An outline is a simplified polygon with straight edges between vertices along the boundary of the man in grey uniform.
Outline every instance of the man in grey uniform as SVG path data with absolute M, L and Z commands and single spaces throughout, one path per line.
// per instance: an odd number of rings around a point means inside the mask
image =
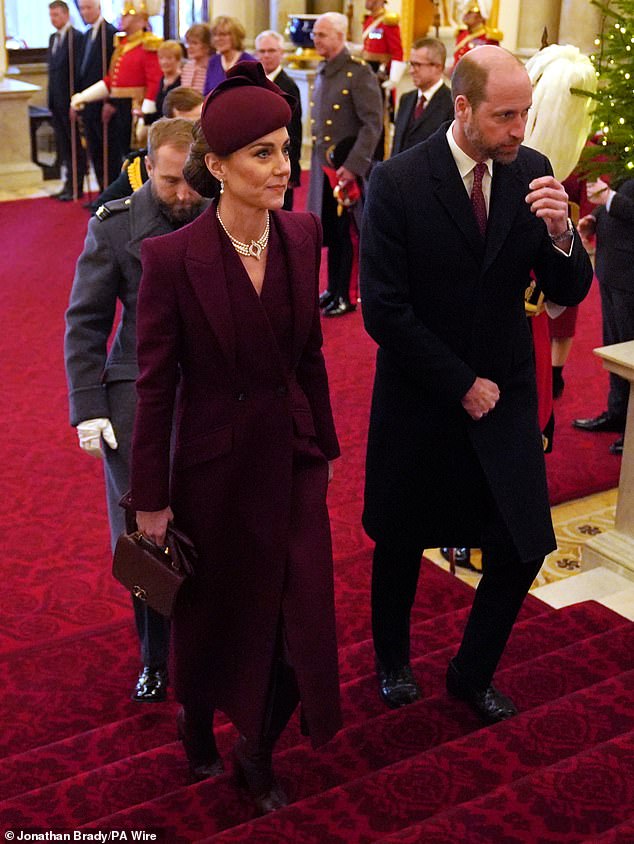
M 381 92 L 375 75 L 364 61 L 350 55 L 345 44 L 348 20 L 344 14 L 329 12 L 318 17 L 313 28 L 314 47 L 324 59 L 317 71 L 311 105 L 311 119 L 313 146 L 311 161 L 311 173 L 307 209 L 321 216 L 324 233 L 324 245 L 328 247 L 328 288 L 319 299 L 326 316 L 339 316 L 355 309 L 356 305 L 350 302 L 349 289 L 353 260 L 353 248 L 350 232 L 350 213 L 338 214 L 332 186 L 322 167 L 333 167 L 329 153 L 339 152 L 342 163 L 335 164 L 338 183 L 344 191 L 360 184 L 369 171 L 375 149 L 381 133 L 383 108 Z M 352 211 L 359 227 L 361 212 L 361 203 L 357 202 Z
M 83 251 L 78 261 L 66 317 L 65 360 L 69 391 L 70 423 L 77 428 L 80 447 L 90 454 L 103 457 L 112 548 L 125 528 L 124 512 L 118 503 L 129 487 L 129 457 L 136 402 L 135 380 L 138 374 L 136 355 L 136 302 L 142 271 L 140 255 L 141 243 L 145 238 L 169 233 L 195 218 L 207 205 L 202 197 L 187 185 L 182 173 L 193 137 L 191 121 L 164 118 L 151 125 L 146 162 L 149 180 L 130 197 L 114 200 L 102 206 L 89 224 Z M 165 701 L 168 681 L 169 622 L 137 599 L 133 599 L 143 665 L 132 699 L 141 702 Z M 122 306 L 121 315 L 110 351 L 108 341 L 115 322 L 118 300 Z

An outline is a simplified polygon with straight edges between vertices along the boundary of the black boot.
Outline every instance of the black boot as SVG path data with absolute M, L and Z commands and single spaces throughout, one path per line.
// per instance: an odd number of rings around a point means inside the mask
M 190 775 L 193 781 L 199 781 L 220 775 L 224 772 L 224 765 L 218 752 L 213 732 L 213 715 L 203 718 L 193 717 L 182 706 L 177 715 L 177 725 L 178 735 L 183 744 L 189 764 Z
M 272 768 L 272 745 L 262 742 L 258 744 L 250 742 L 241 735 L 234 748 L 233 753 L 236 777 L 239 784 L 247 791 L 254 801 L 259 812 L 265 814 L 273 812 L 288 805 L 288 799 L 277 781 Z

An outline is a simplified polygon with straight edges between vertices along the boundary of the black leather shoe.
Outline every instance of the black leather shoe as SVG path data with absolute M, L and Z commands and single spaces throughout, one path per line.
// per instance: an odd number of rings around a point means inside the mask
M 333 302 L 334 298 L 333 294 L 327 290 L 320 294 L 319 299 L 319 307 L 323 309 L 329 306 Z
M 224 771 L 224 765 L 217 749 L 213 732 L 213 723 L 194 726 L 187 719 L 184 708 L 181 707 L 176 716 L 178 735 L 183 744 L 188 761 L 191 779 L 196 782 L 221 775 Z
M 393 670 L 385 670 L 377 662 L 377 675 L 379 683 L 379 693 L 382 700 L 391 708 L 397 708 L 414 703 L 422 697 L 422 693 L 409 664 Z
M 623 433 L 625 428 L 625 419 L 617 417 L 612 417 L 606 412 L 602 412 L 598 417 L 575 419 L 572 423 L 573 427 L 592 432 L 610 432 Z
M 441 547 L 440 552 L 444 559 L 451 563 L 453 557 L 453 563 L 457 566 L 476 572 L 479 570 L 470 563 L 470 549 L 463 547 L 449 548 L 451 547 Z
M 267 814 L 278 810 L 288 805 L 288 798 L 277 781 L 273 772 L 270 753 L 264 752 L 253 754 L 247 753 L 246 740 L 242 735 L 234 747 L 233 754 L 236 778 L 240 786 L 246 790 L 255 802 L 257 808 L 261 814 Z
M 500 692 L 492 684 L 483 690 L 478 690 L 466 682 L 452 661 L 449 665 L 446 677 L 446 688 L 451 695 L 467 702 L 486 724 L 491 724 L 508 719 L 518 714 L 518 710 L 512 700 Z
M 167 699 L 168 673 L 165 667 L 154 668 L 146 665 L 139 676 L 133 693 L 131 699 L 137 702 L 163 702 Z
M 337 317 L 356 310 L 356 305 L 349 302 L 342 297 L 338 297 L 331 302 L 332 303 L 323 310 L 324 316 L 331 317 Z
M 622 436 L 614 442 L 609 446 L 609 453 L 616 455 L 622 455 L 623 451 L 624 441 L 624 437 Z

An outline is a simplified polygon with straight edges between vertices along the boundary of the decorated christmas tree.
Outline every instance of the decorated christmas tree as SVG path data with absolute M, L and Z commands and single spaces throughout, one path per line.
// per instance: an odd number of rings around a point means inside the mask
M 609 173 L 613 184 L 634 176 L 634 0 L 610 0 L 603 2 L 591 0 L 602 12 L 602 23 L 601 30 L 595 42 L 596 52 L 590 56 L 598 76 L 598 91 L 593 96 L 596 107 L 594 114 L 594 130 L 599 133 L 599 145 L 593 149 L 587 149 L 584 156 L 588 174 L 594 176 L 600 173 Z

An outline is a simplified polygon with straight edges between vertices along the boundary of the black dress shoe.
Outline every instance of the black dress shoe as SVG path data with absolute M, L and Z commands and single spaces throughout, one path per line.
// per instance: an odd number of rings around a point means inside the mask
M 337 297 L 323 310 L 324 316 L 331 317 L 337 317 L 356 310 L 356 305 L 353 304 L 341 297 Z
M 609 453 L 616 455 L 622 455 L 623 451 L 624 441 L 624 437 L 622 436 L 614 442 L 609 446 Z
M 377 662 L 377 675 L 379 683 L 379 693 L 382 700 L 391 708 L 397 708 L 414 703 L 422 697 L 422 692 L 414 676 L 410 665 L 408 664 L 393 670 L 385 670 Z
M 139 677 L 131 699 L 137 702 L 163 702 L 167 699 L 168 673 L 166 667 L 159 667 L 157 668 L 145 665 Z
M 327 290 L 320 294 L 319 299 L 319 307 L 323 309 L 329 306 L 333 302 L 334 298 L 333 294 Z
M 518 714 L 518 710 L 512 700 L 500 692 L 492 684 L 483 690 L 479 690 L 467 683 L 452 661 L 449 665 L 446 677 L 446 688 L 451 695 L 467 702 L 486 724 L 491 724 L 508 719 Z
M 278 810 L 288 805 L 288 798 L 277 781 L 272 769 L 271 758 L 271 753 L 264 751 L 256 753 L 247 753 L 247 741 L 242 735 L 234 747 L 233 753 L 236 777 L 239 785 L 245 789 L 254 801 L 258 810 L 262 814 L 267 814 Z
M 625 429 L 625 419 L 618 417 L 612 417 L 606 411 L 596 417 L 576 419 L 572 422 L 573 427 L 592 432 L 610 432 L 623 433 Z
M 457 566 L 476 572 L 478 572 L 477 568 L 470 563 L 470 549 L 465 547 L 441 547 L 440 552 L 444 559 L 451 563 L 453 557 L 453 563 Z
M 221 775 L 224 771 L 224 765 L 217 749 L 213 732 L 213 722 L 200 725 L 193 725 L 187 717 L 184 708 L 181 707 L 176 716 L 178 735 L 183 744 L 188 761 L 190 774 L 192 781 L 196 782 Z

